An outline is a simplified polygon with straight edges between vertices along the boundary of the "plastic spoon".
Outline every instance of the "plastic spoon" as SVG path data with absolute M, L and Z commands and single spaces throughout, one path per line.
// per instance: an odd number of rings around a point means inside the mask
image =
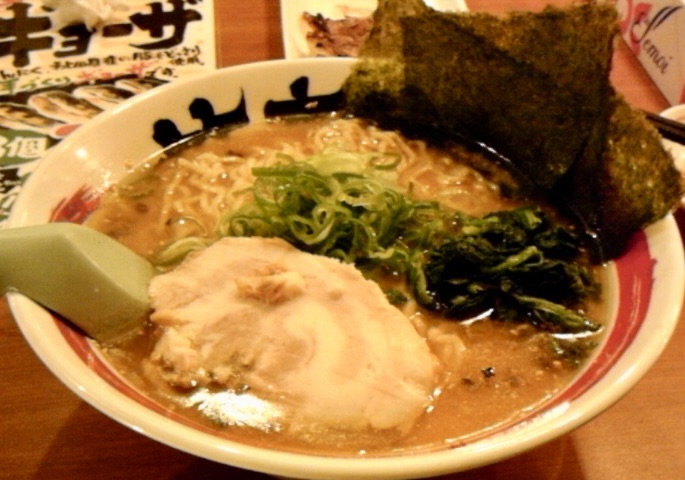
M 59 314 L 80 328 L 89 336 L 103 342 L 111 341 L 141 326 L 149 309 L 147 286 L 154 273 L 152 264 L 113 239 L 97 231 L 77 224 L 67 223 L 51 223 L 41 225 L 0 230 L 0 294 L 10 291 L 20 292 L 34 301 Z

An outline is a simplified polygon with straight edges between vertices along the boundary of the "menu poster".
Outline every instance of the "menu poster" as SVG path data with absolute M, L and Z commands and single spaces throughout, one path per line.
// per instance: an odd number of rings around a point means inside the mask
M 139 93 L 181 77 L 216 68 L 213 0 L 0 0 L 0 229 L 5 223 L 15 199 L 40 158 L 53 146 L 85 122 L 102 112 Z

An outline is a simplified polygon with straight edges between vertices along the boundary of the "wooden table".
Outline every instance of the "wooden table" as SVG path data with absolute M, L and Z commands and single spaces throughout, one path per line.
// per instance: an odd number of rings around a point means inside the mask
M 0 303 L 0 353 L 2 360 L 0 379 L 0 479 L 142 479 L 208 479 L 213 478 L 258 479 L 267 477 L 210 462 L 169 448 L 125 428 L 83 402 L 53 377 L 26 345 L 3 299 Z M 633 480 L 685 478 L 685 384 L 683 377 L 685 342 L 685 326 L 681 323 L 665 353 L 650 372 L 629 394 L 601 416 L 576 431 L 520 456 L 485 468 L 445 477 L 451 479 L 552 479 Z M 216 0 L 219 42 L 220 66 L 283 57 L 278 0 Z M 619 44 L 612 78 L 616 86 L 633 105 L 658 112 L 668 105 L 627 50 Z M 545 2 L 532 0 L 468 0 L 471 9 L 496 12 L 512 8 L 539 9 Z

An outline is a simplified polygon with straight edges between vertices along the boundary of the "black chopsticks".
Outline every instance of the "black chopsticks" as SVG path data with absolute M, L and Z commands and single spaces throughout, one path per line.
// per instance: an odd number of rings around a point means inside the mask
M 656 128 L 663 138 L 685 145 L 685 124 L 681 122 L 674 120 L 649 112 L 643 112 L 647 118 Z

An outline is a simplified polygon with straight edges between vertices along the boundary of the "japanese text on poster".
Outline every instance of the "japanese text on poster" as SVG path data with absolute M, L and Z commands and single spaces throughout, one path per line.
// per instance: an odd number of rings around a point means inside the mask
M 139 93 L 178 78 L 216 68 L 213 5 L 213 0 L 110 0 L 32 1 L 0 0 L 0 227 L 7 218 L 14 200 L 39 159 L 54 145 L 80 125 L 107 109 Z M 101 11 L 87 8 L 89 4 L 100 7 Z

